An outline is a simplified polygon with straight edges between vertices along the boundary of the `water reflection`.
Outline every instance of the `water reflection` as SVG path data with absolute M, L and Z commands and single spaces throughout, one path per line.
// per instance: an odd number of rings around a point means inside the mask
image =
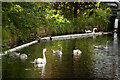
M 54 55 L 53 53 L 53 56 L 55 60 L 59 60 L 60 64 L 62 63 L 62 55 Z
M 9 58 L 3 58 L 3 77 L 12 78 L 16 77 L 16 74 L 20 73 L 19 74 L 20 76 L 17 77 L 22 78 L 63 78 L 117 78 L 118 76 L 118 43 L 116 37 L 114 40 L 114 35 L 106 35 L 102 36 L 97 36 L 97 37 L 93 39 L 92 37 L 86 38 L 73 39 L 65 40 L 60 40 L 45 42 L 36 44 L 29 47 L 25 48 L 20 52 L 23 53 L 28 53 L 30 54 L 29 59 L 27 59 L 24 63 L 20 61 L 18 64 L 18 61 L 13 61 L 17 63 L 12 64 L 13 60 L 12 62 Z M 50 51 L 46 53 L 46 57 L 47 63 L 45 64 L 31 64 L 30 61 L 34 61 L 35 58 L 39 57 L 43 57 L 42 52 L 42 51 L 45 47 L 46 48 Z M 104 50 L 93 50 L 93 45 L 105 45 L 106 41 L 107 41 L 110 40 L 110 42 L 108 46 L 108 51 Z M 52 50 L 57 50 L 61 45 L 63 48 L 63 53 L 60 57 L 60 55 L 53 55 Z M 74 49 L 80 49 L 82 52 L 83 53 L 79 56 L 73 56 L 72 54 Z M 30 70 L 24 70 L 26 69 L 32 69 Z M 6 66 L 10 65 L 9 68 Z M 20 74 L 24 73 L 24 75 L 22 75 Z M 21 71 L 18 71 L 19 70 Z
M 110 49 L 106 51 L 104 50 L 96 50 L 95 49 L 94 54 L 95 52 L 94 57 L 95 65 L 94 63 L 95 71 L 94 73 L 96 78 L 100 78 L 98 77 L 103 78 L 118 78 L 118 46 L 117 35 L 115 32 L 114 35 L 113 42 L 111 42 L 112 45 L 109 44 L 109 45 L 108 49 Z
M 75 61 L 79 60 L 79 59 L 81 55 L 75 55 L 73 56 L 74 60 L 77 60 Z
M 118 65 L 119 61 L 118 50 L 119 50 L 118 47 L 118 36 L 116 32 L 114 34 L 113 47 L 113 51 L 114 55 L 112 55 L 116 57 L 112 60 L 113 62 L 113 74 L 115 77 L 116 78 L 120 77 L 119 76 L 118 73 L 119 75 L 119 70 Z
M 0 59 L 2 59 L 2 53 L 0 53 Z
M 34 62 L 34 65 L 35 69 L 40 70 L 42 71 L 40 71 L 41 73 L 42 79 L 45 75 L 45 65 L 47 64 L 35 64 Z
M 93 39 L 96 39 L 97 36 L 95 35 L 93 35 Z

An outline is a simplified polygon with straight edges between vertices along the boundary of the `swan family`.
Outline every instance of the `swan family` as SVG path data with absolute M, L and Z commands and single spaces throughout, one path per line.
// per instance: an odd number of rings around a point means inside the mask
M 46 61 L 45 52 L 49 51 L 47 49 L 43 49 L 43 58 L 38 58 L 34 60 L 34 63 L 39 64 L 44 64 L 48 61 Z M 107 41 L 106 44 L 106 46 L 99 45 L 97 46 L 93 45 L 94 48 L 97 49 L 108 49 L 108 42 L 110 41 Z M 52 49 L 53 55 L 60 55 L 60 57 L 63 53 L 62 52 L 62 47 L 59 47 L 60 50 L 55 50 L 57 51 L 53 50 Z M 76 50 L 73 50 L 73 55 L 76 56 L 80 56 L 82 53 L 82 51 L 78 49 L 74 49 Z
M 47 63 L 45 53 L 49 50 L 47 49 L 43 49 L 43 58 L 38 58 L 34 60 L 34 63 L 39 64 L 46 64 Z M 62 55 L 62 47 L 59 47 L 60 50 L 56 50 L 55 52 L 53 49 L 53 55 Z
M 46 64 L 47 63 L 45 53 L 49 50 L 47 49 L 43 49 L 43 58 L 38 58 L 34 60 L 34 63 L 39 64 Z M 61 57 L 62 53 L 62 47 L 59 47 L 60 50 L 55 50 L 57 51 L 53 50 L 52 49 L 53 55 L 60 55 Z M 82 51 L 81 52 L 78 48 L 77 50 L 73 50 L 73 55 L 79 55 L 83 52 Z
M 43 58 L 38 58 L 34 60 L 34 63 L 39 64 L 43 64 L 47 63 L 45 53 L 49 50 L 45 48 L 44 50 L 43 48 Z M 12 56 L 16 58 L 20 58 L 22 60 L 28 59 L 28 56 L 26 54 L 22 54 L 15 52 L 13 52 L 8 56 L 12 57 Z M 108 40 L 106 43 L 106 46 L 98 45 L 99 46 L 93 45 L 94 49 L 108 49 Z M 54 51 L 56 50 L 52 50 L 53 55 L 58 55 L 62 56 L 63 52 L 62 54 L 62 47 L 59 47 L 59 50 Z M 82 51 L 78 49 L 74 49 L 76 50 L 73 50 L 73 54 L 74 56 L 78 56 L 82 54 Z M 93 28 L 93 31 L 89 30 L 85 30 L 86 33 L 95 33 L 95 30 L 97 30 L 97 28 Z M 35 37 L 39 40 L 42 39 L 38 36 Z
M 44 50 L 43 48 L 43 58 L 38 58 L 34 60 L 34 63 L 39 64 L 46 64 L 47 63 L 45 53 L 49 50 L 45 48 Z M 11 57 L 12 56 L 16 58 L 20 57 L 21 60 L 24 60 L 28 58 L 29 57 L 25 54 L 21 54 L 16 52 L 12 52 L 9 56 Z M 108 42 L 110 41 L 107 41 L 106 44 L 106 46 L 98 45 L 99 46 L 93 45 L 94 49 L 102 49 L 100 50 L 104 49 L 108 49 Z M 60 55 L 60 57 L 63 53 L 62 52 L 62 47 L 59 47 L 59 50 L 54 51 L 56 50 L 52 50 L 53 55 Z M 73 50 L 73 54 L 74 56 L 78 56 L 82 54 L 82 51 L 78 49 L 74 49 L 76 50 Z
M 16 52 L 11 52 L 11 54 L 9 54 L 9 57 L 20 58 L 22 60 L 24 60 L 28 58 L 29 57 L 25 54 L 21 54 Z
M 53 52 L 53 55 L 62 55 L 62 47 L 59 47 L 60 50 L 53 51 L 55 50 L 51 51 Z

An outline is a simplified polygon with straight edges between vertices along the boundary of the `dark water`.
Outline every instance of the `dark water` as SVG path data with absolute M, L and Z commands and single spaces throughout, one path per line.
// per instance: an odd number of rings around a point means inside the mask
M 120 48 L 118 50 L 119 43 L 120 45 L 119 39 L 116 38 L 114 39 L 113 35 L 103 35 L 105 36 L 100 36 L 93 39 L 92 37 L 90 38 L 83 38 L 66 40 L 48 41 L 50 42 L 43 41 L 42 43 L 38 43 L 31 46 L 23 49 L 20 51 L 22 55 L 22 53 L 27 53 L 29 58 L 25 61 L 22 61 L 18 59 L 9 58 L 7 57 L 3 57 L 2 62 L 2 77 L 5 78 L 115 78 L 115 79 L 119 78 L 119 70 L 118 60 L 119 56 L 118 55 L 118 51 Z M 46 53 L 47 63 L 44 65 L 35 65 L 33 62 L 35 58 L 42 57 L 42 51 L 45 47 L 46 48 L 50 51 Z M 108 40 L 110 41 L 108 47 L 109 45 L 109 50 L 95 50 L 93 49 L 93 45 L 105 45 Z M 53 55 L 52 52 L 52 50 L 57 50 L 61 45 L 63 48 L 63 53 L 62 57 Z M 82 52 L 82 54 L 78 57 L 72 55 L 72 51 L 75 49 L 80 49 Z M 40 66 L 42 67 L 37 67 Z

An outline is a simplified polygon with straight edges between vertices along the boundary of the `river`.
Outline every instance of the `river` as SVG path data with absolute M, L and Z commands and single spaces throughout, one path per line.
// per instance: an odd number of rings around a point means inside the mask
M 94 78 L 94 79 L 101 78 L 110 79 L 115 78 L 113 79 L 118 79 L 120 74 L 119 69 L 119 59 L 120 55 L 118 55 L 120 48 L 120 37 L 117 37 L 116 34 L 112 34 L 112 35 L 95 36 L 87 38 L 81 38 L 73 39 L 61 40 L 47 41 L 43 41 L 41 42 L 25 48 L 19 51 L 21 54 L 24 53 L 28 55 L 28 59 L 24 61 L 19 60 L 21 59 L 16 59 L 3 56 L 2 61 L 2 78 L 91 78 L 89 79 Z M 46 55 L 47 63 L 43 65 L 37 65 L 31 62 L 35 61 L 33 60 L 39 57 L 43 57 L 42 53 L 44 48 L 47 48 L 48 50 L 45 55 Z M 107 40 L 108 42 L 109 40 L 108 46 L 108 50 L 94 50 L 93 45 L 105 45 Z M 57 49 L 61 46 L 63 49 L 62 51 L 63 53 L 61 57 L 58 55 L 53 55 L 52 50 L 59 50 Z M 80 49 L 82 52 L 83 53 L 79 56 L 73 56 L 73 54 L 72 53 L 74 49 Z

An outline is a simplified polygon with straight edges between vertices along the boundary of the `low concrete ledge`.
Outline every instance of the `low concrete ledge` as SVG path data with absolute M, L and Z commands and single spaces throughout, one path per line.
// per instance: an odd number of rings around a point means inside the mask
M 112 32 L 98 32 L 94 33 L 88 33 L 78 34 L 64 35 L 60 36 L 46 37 L 41 38 L 40 40 L 52 40 L 50 39 L 55 40 L 68 39 L 77 38 L 90 37 L 92 37 L 106 34 L 112 34 Z M 38 40 L 36 40 L 31 42 L 30 42 L 17 47 L 10 49 L 4 52 L 6 53 L 1 55 L 5 55 L 9 52 L 12 52 L 17 51 L 25 47 L 27 47 L 38 42 Z
M 50 37 L 44 37 L 42 38 L 40 39 L 42 40 L 50 40 Z
M 60 36 L 56 36 L 50 37 L 53 39 L 51 40 L 56 40 L 67 39 L 76 38 L 89 37 L 97 36 L 107 34 L 112 34 L 112 32 L 97 32 L 95 33 L 90 33 L 78 34 L 65 35 Z
M 24 44 L 20 46 L 16 47 L 12 49 L 10 49 L 6 51 L 5 50 L 5 55 L 9 52 L 13 52 L 21 49 L 25 47 L 29 46 L 38 42 L 38 40 L 34 40 L 36 41 L 33 41 L 29 43 Z

